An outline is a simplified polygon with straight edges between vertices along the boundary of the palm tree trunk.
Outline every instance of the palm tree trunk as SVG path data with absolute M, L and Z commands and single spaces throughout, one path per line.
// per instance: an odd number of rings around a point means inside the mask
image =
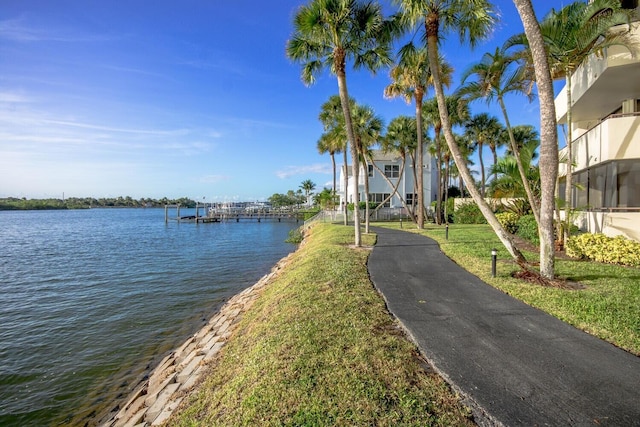
M 366 202 L 365 209 L 365 234 L 369 234 L 370 217 L 369 194 L 369 182 L 368 165 L 366 157 L 365 158 L 363 153 L 363 161 L 365 168 L 364 180 L 365 190 L 365 198 Z
M 541 189 L 539 234 L 540 242 L 540 274 L 547 279 L 554 279 L 555 255 L 553 225 L 553 217 L 555 205 L 554 199 L 558 172 L 558 151 L 556 118 L 553 85 L 545 48 L 538 21 L 536 17 L 530 0 L 513 0 L 520 15 L 533 57 L 540 108 L 540 132 L 541 142 L 539 150 L 540 157 L 538 162 L 540 171 Z
M 425 208 L 424 197 L 424 162 L 423 155 L 424 151 L 423 142 L 422 107 L 422 99 L 423 97 L 421 92 L 418 88 L 415 95 L 416 109 L 417 139 L 417 179 L 418 183 L 417 190 L 417 202 L 418 206 L 417 219 L 417 229 L 424 229 L 424 219 L 425 217 L 424 212 Z
M 447 183 L 444 188 L 444 218 L 445 224 L 449 223 L 448 219 L 448 215 L 449 215 L 447 206 L 448 204 L 448 189 L 449 185 L 448 185 L 450 170 L 450 161 L 447 161 L 445 168 L 445 178 Z
M 484 163 L 482 155 L 483 147 L 483 143 L 479 141 L 478 144 L 478 149 L 479 159 L 481 171 L 481 194 L 483 198 L 485 197 L 485 193 L 486 181 Z
M 436 213 L 436 223 L 440 226 L 442 223 L 442 217 L 441 213 L 442 209 L 442 198 L 443 194 L 442 189 L 442 172 L 442 150 L 440 136 L 440 129 L 436 127 L 434 130 L 435 134 L 436 147 L 437 163 L 437 181 L 438 185 L 437 190 Z
M 413 196 L 414 194 L 412 205 L 412 217 L 414 217 L 414 221 L 417 225 L 417 214 L 416 210 L 417 202 L 417 191 L 418 183 L 417 176 L 416 157 L 416 153 L 414 152 L 410 154 L 413 170 L 412 176 L 413 178 Z
M 565 244 L 570 234 L 571 217 L 570 212 L 572 212 L 573 207 L 572 198 L 572 172 L 573 164 L 572 135 L 571 112 L 571 98 L 572 94 L 571 87 L 571 77 L 570 70 L 566 70 L 566 82 L 567 104 L 567 139 L 566 143 L 567 149 L 567 157 L 565 181 L 566 185 L 565 190 L 565 210 L 563 243 Z
M 358 177 L 359 167 L 359 157 L 358 159 L 359 148 L 356 142 L 354 133 L 346 81 L 346 75 L 344 71 L 344 61 L 340 67 L 339 65 L 336 73 L 339 89 L 339 94 L 345 119 L 345 125 L 347 133 L 352 162 L 353 185 L 354 207 L 354 246 L 361 247 L 361 236 L 359 210 L 359 181 Z
M 425 24 L 427 32 L 428 56 L 434 82 L 434 86 L 443 130 L 445 139 L 460 173 L 472 197 L 478 206 L 483 215 L 511 256 L 521 265 L 525 264 L 526 260 L 521 252 L 520 252 L 495 216 L 489 205 L 479 192 L 474 184 L 471 174 L 456 142 L 449 119 L 444 92 L 440 76 L 438 64 L 438 41 L 437 36 L 438 26 L 438 22 L 433 22 L 433 17 L 428 16 Z
M 343 203 L 343 210 L 344 218 L 343 222 L 345 226 L 348 225 L 348 168 L 347 149 L 346 145 L 343 151 L 344 169 L 344 179 L 343 186 L 344 190 Z
M 531 189 L 522 161 L 520 157 L 520 153 L 515 140 L 508 116 L 507 109 L 501 96 L 498 99 L 504 118 L 511 146 L 525 191 L 533 211 L 535 220 L 540 228 L 540 210 L 538 201 Z
M 336 186 L 337 181 L 336 176 L 336 168 L 335 153 L 332 152 L 330 155 L 331 156 L 332 164 L 333 176 L 333 180 L 332 185 L 333 185 L 332 189 L 331 200 L 332 205 L 335 207 Z

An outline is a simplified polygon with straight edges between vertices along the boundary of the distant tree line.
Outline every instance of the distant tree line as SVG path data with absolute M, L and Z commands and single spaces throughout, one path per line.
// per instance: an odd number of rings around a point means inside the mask
M 124 197 L 120 196 L 115 198 L 77 198 L 73 197 L 62 199 L 51 198 L 47 199 L 7 198 L 0 198 L 0 210 L 46 210 L 69 209 L 110 208 L 145 208 L 162 207 L 166 205 L 179 204 L 183 207 L 195 207 L 196 203 L 194 200 L 185 197 L 177 199 L 169 199 L 165 197 L 158 199 L 146 198 L 134 199 L 128 196 Z

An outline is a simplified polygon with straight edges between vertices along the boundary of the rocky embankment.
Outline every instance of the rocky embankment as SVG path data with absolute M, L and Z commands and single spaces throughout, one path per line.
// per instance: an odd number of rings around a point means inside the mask
M 146 381 L 142 383 L 126 401 L 123 406 L 114 410 L 107 420 L 100 424 L 104 427 L 117 427 L 150 426 L 159 425 L 168 419 L 173 412 L 203 378 L 204 374 L 214 362 L 221 348 L 225 345 L 245 310 L 250 307 L 261 291 L 287 263 L 290 255 L 278 262 L 269 273 L 260 279 L 257 283 L 231 298 L 221 309 L 203 328 L 188 339 L 177 349 L 165 357 L 151 373 Z

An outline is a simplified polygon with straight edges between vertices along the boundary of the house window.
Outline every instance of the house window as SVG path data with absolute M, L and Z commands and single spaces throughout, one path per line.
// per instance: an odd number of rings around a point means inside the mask
M 580 209 L 622 208 L 640 208 L 640 191 L 636 190 L 640 187 L 640 159 L 628 159 L 608 162 L 575 173 L 573 178 L 572 201 L 572 207 Z M 559 189 L 560 198 L 564 199 L 565 180 L 561 178 Z
M 407 193 L 405 196 L 406 204 L 409 206 L 413 206 L 415 202 L 416 204 L 417 202 L 417 194 L 413 193 Z
M 374 169 L 373 165 L 367 165 L 368 167 L 368 175 L 369 177 L 373 177 L 374 171 L 373 173 Z
M 390 202 L 389 193 L 370 193 L 369 196 L 369 201 L 376 204 L 377 205 L 381 204 L 382 202 L 386 200 L 386 201 L 383 206 L 384 207 L 390 207 Z M 388 201 L 387 198 L 389 198 L 389 199 Z
M 384 172 L 386 177 L 391 178 L 398 178 L 399 176 L 399 165 L 385 165 L 384 168 Z
M 640 207 L 640 191 L 637 190 L 640 188 L 640 161 L 636 160 L 625 160 L 617 162 L 617 207 L 625 208 L 626 207 Z

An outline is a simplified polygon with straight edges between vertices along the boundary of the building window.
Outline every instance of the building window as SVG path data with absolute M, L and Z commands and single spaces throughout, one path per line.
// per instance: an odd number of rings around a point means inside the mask
M 374 169 L 373 165 L 367 165 L 368 167 L 368 175 L 369 177 L 373 177 L 374 173 Z
M 386 177 L 391 178 L 398 178 L 399 176 L 399 165 L 385 165 L 384 168 L 384 172 Z
M 625 208 L 640 208 L 640 191 L 636 190 L 640 187 L 640 159 L 628 159 L 603 163 L 575 173 L 573 178 L 572 201 L 572 207 L 580 209 Z M 561 178 L 559 189 L 560 198 L 564 199 L 565 180 Z
M 617 207 L 623 208 L 640 207 L 640 191 L 637 190 L 640 188 L 640 161 L 636 159 L 637 160 L 625 160 L 617 162 Z
M 382 202 L 386 200 L 386 201 L 383 205 L 383 207 L 390 207 L 390 194 L 388 193 L 370 193 L 369 196 L 369 202 L 375 203 L 377 205 L 381 204 Z M 389 198 L 389 200 L 386 199 Z
M 417 194 L 413 193 L 407 193 L 405 198 L 407 206 L 413 206 L 415 202 L 416 204 L 417 202 Z

